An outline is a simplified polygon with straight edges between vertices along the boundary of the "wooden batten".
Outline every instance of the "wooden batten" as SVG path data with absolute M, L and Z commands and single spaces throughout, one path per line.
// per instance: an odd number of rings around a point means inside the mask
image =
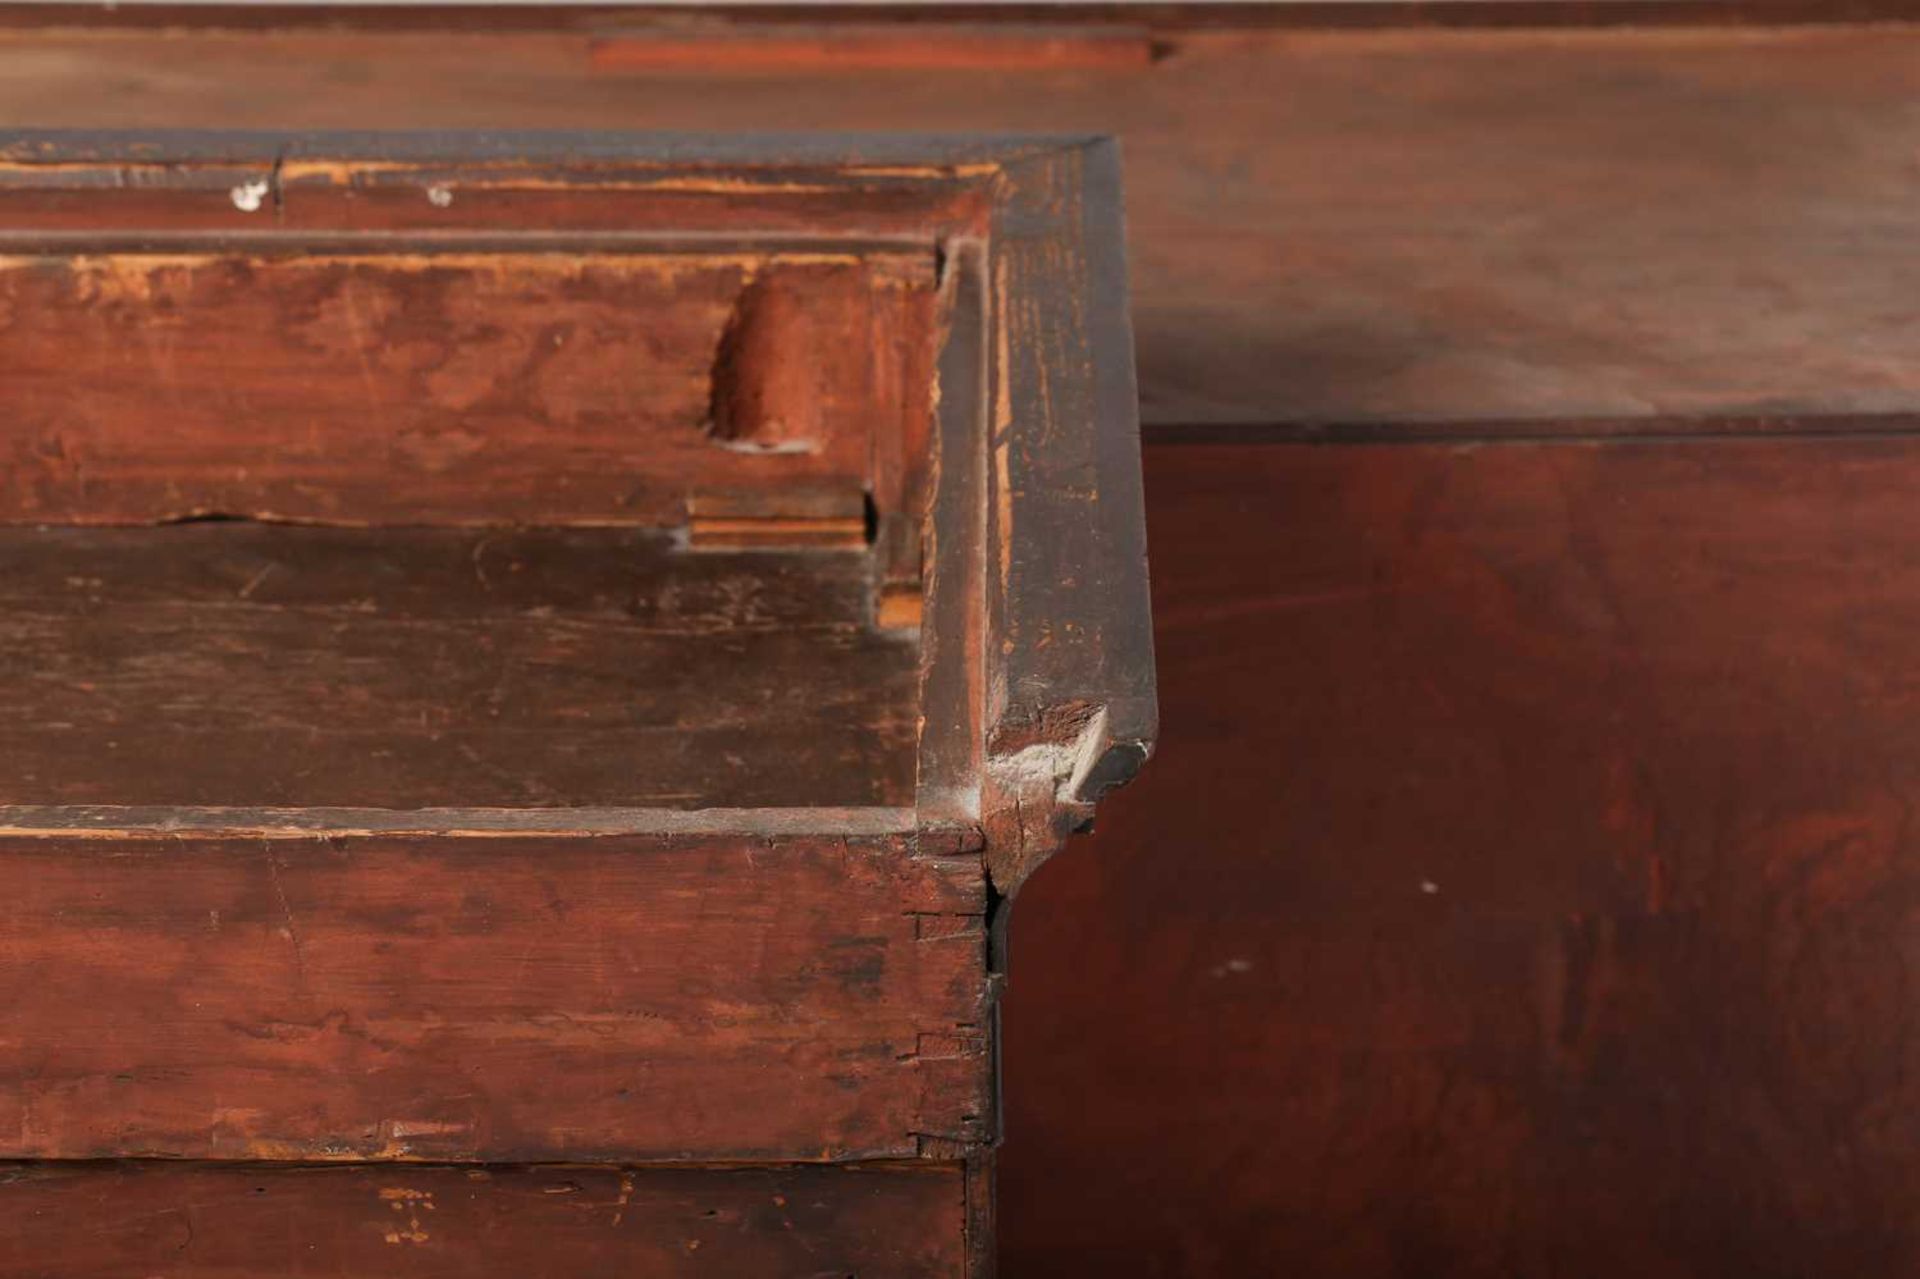
M 697 493 L 689 498 L 687 529 L 692 549 L 729 549 L 865 550 L 869 544 L 866 494 L 860 490 L 838 490 L 717 493 Z

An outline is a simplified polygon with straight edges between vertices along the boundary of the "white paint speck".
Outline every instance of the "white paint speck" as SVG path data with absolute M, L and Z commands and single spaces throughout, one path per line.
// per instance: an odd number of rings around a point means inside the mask
M 1428 895 L 1435 895 L 1439 893 L 1440 889 L 1439 885 L 1434 881 L 1422 879 L 1419 884 L 1419 888 L 1422 893 Z
M 270 189 L 269 180 L 261 179 L 246 182 L 231 189 L 230 197 L 235 207 L 244 212 L 254 212 L 259 210 Z
M 432 205 L 438 208 L 447 208 L 453 203 L 453 194 L 451 189 L 444 185 L 432 185 L 427 188 L 427 198 Z
M 1236 957 L 1212 968 L 1209 974 L 1216 979 L 1222 979 L 1229 975 L 1244 974 L 1252 970 L 1253 966 L 1252 962 L 1246 959 Z

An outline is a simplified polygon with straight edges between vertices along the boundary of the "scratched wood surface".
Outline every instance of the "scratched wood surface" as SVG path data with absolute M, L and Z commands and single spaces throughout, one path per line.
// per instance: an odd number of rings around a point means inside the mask
M 0 256 L 0 374 L 7 410 L 0 422 L 0 522 L 129 522 L 211 513 L 339 522 L 681 524 L 689 492 L 838 486 L 856 494 L 866 486 L 876 435 L 928 414 L 932 254 L 727 255 L 553 252 L 304 252 L 297 241 L 258 253 L 41 253 Z M 743 356 L 727 341 L 771 287 L 806 297 L 807 311 L 749 324 L 761 340 Z M 792 367 L 805 371 L 800 385 L 765 382 Z M 747 395 L 754 413 L 714 414 Z
M 1920 1044 L 1912 981 L 1920 945 L 1920 846 L 1911 811 L 1920 776 L 1918 441 L 1793 439 L 1534 445 L 1148 447 L 1147 476 L 1165 737 L 1137 784 L 1108 798 L 1092 840 L 1038 872 L 1013 909 L 1004 1047 L 1009 1113 L 1000 1202 L 1007 1274 L 1245 1275 L 1249 1258 L 1285 1258 L 1289 1273 L 1348 1277 L 1530 1275 L 1687 1277 L 1911 1274 L 1920 1269 Z
M 1703 445 L 1151 452 L 1150 494 L 1168 740 L 1138 789 L 1113 797 L 1096 841 L 1036 876 L 1016 917 L 1006 1045 L 1011 1138 L 1003 1161 L 1006 1274 L 1245 1274 L 1245 1258 L 1284 1256 L 1299 1274 L 1770 1276 L 1907 1273 L 1918 1267 L 1911 999 L 1913 855 L 1903 799 L 1919 749 L 1906 714 L 1910 500 L 1920 465 L 1900 441 Z M 1069 67 L 1009 75 L 984 95 L 975 75 L 595 73 L 586 36 L 16 36 L 0 44 L 0 104 L 13 122 L 702 126 L 1092 127 L 1125 137 L 1145 410 L 1159 424 L 1294 422 L 1534 419 L 1573 433 L 1592 415 L 1901 411 L 1913 406 L 1914 29 L 1184 35 L 1150 69 Z M 1692 418 L 1647 420 L 1655 435 L 1700 430 Z
M 0 803 L 384 807 L 495 806 L 758 807 L 908 804 L 914 791 L 919 649 L 910 631 L 876 631 L 870 624 L 870 569 L 864 553 L 685 553 L 666 534 L 639 530 L 342 529 L 215 521 L 150 528 L 0 528 Z
M 51 1279 L 374 1279 L 378 1277 L 568 1279 L 591 1275 L 658 1277 L 792 1275 L 926 1277 L 959 1275 L 966 1189 L 962 1170 L 950 1163 L 856 1169 L 796 1166 L 763 1169 L 342 1167 L 314 1168 L 107 1164 L 75 1167 L 16 1165 L 0 1170 L 0 1272 Z
M 1910 409 L 1920 400 L 1920 342 L 1910 301 L 1920 286 L 1912 207 L 1920 197 L 1920 125 L 1910 110 L 1920 57 L 1916 27 L 1327 32 L 1232 30 L 1158 32 L 1155 58 L 1011 66 L 982 94 L 978 71 L 845 66 L 823 75 L 811 51 L 780 67 L 708 57 L 685 69 L 595 67 L 596 31 L 477 33 L 185 31 L 12 32 L 0 37 L 0 123 L 47 125 L 579 127 L 730 129 L 1083 130 L 1118 134 L 1125 151 L 1143 411 L 1157 425 Z M 422 221 L 435 211 L 416 197 L 405 205 Z
M 915 1157 L 924 1138 L 976 1139 L 988 1121 L 983 896 L 978 857 L 914 852 L 909 837 L 806 835 L 517 836 L 36 836 L 0 834 L 0 1001 L 10 1012 L 0 1052 L 0 1158 L 161 1156 L 223 1159 L 792 1160 Z
M 1912 604 L 1908 508 L 1920 465 L 1899 441 L 1709 445 L 1151 452 L 1149 484 L 1167 742 L 1137 789 L 1113 797 L 1095 841 L 1036 876 L 1016 913 L 1006 1046 L 1010 1131 L 1003 1168 L 1006 1274 L 1245 1274 L 1247 1257 L 1283 1257 L 1301 1275 L 1900 1275 L 1918 1267 L 1911 999 L 1913 856 L 1904 801 L 1920 751 L 1905 711 Z M 1180 35 L 1151 67 L 1066 67 L 1007 75 L 986 95 L 975 75 L 594 72 L 586 36 L 34 36 L 0 44 L 0 102 L 10 120 L 716 126 L 1080 127 L 1118 131 L 1126 142 L 1144 409 L 1166 431 L 1196 423 L 1484 421 L 1686 414 L 1896 411 L 1913 407 L 1914 28 L 1875 29 Z M 1701 429 L 1693 416 L 1647 421 L 1656 435 Z
M 787 1164 L 918 1160 L 964 1171 L 961 1211 L 927 1253 L 947 1272 L 991 1266 L 991 1144 L 996 1128 L 987 914 L 1149 752 L 1153 731 L 1134 398 L 1114 151 L 1104 139 L 696 140 L 623 135 L 289 136 L 282 134 L 0 139 L 0 379 L 15 387 L 0 437 L 18 456 L 0 490 L 0 722 L 0 1002 L 0 1160 L 107 1161 Z M 387 1245 L 419 1243 L 425 1203 L 397 1197 Z M 916 622 L 947 622 L 945 672 L 922 665 Z M 1013 826 L 1023 846 L 1015 863 L 982 857 Z M 942 771 L 920 775 L 923 722 Z M 983 596 L 921 612 L 971 581 Z M 1019 793 L 982 784 L 1004 763 Z M 958 694 L 922 707 L 921 683 Z

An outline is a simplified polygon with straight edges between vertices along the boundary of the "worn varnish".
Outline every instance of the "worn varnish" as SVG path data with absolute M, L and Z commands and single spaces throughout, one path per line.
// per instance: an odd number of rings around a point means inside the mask
M 21 819 L 0 816 L 0 999 L 10 1012 L 0 1062 L 0 1158 L 190 1157 L 227 1159 L 806 1160 L 915 1156 L 927 1137 L 966 1143 L 987 1123 L 984 888 L 977 856 L 916 851 L 913 837 L 742 834 L 579 837 L 488 835 L 7 834 Z
M 606 530 L 343 529 L 212 521 L 148 529 L 0 528 L 0 803 L 388 807 L 720 807 L 910 804 L 915 770 L 917 651 L 910 632 L 873 629 L 867 557 L 857 553 L 683 553 L 662 532 Z
M 0 1170 L 0 1271 L 58 1279 L 295 1279 L 464 1278 L 481 1274 L 553 1279 L 604 1274 L 656 1277 L 828 1274 L 928 1279 L 959 1273 L 966 1187 L 961 1169 L 943 1164 L 848 1169 L 796 1166 L 763 1169 L 344 1167 L 319 1169 L 266 1166 L 109 1164 L 66 1168 L 17 1164 Z
M 342 31 L 332 13 L 323 32 L 16 36 L 0 50 L 9 118 L 94 123 L 195 122 L 762 125 L 772 112 L 810 127 L 1100 127 L 1125 134 L 1145 411 L 1167 432 L 1189 424 L 1328 423 L 1327 435 L 1509 437 L 1518 431 L 1572 442 L 1507 450 L 1149 451 L 1170 744 L 1137 792 L 1115 796 L 1093 848 L 1048 865 L 1026 888 L 1011 931 L 1004 1274 L 1246 1274 L 1252 1256 L 1304 1275 L 1885 1276 L 1914 1271 L 1911 1065 L 1901 780 L 1916 753 L 1898 712 L 1910 461 L 1898 442 L 1681 448 L 1684 465 L 1653 479 L 1669 442 L 1706 431 L 1902 431 L 1901 419 L 1793 416 L 1911 408 L 1912 27 L 1580 32 L 1156 32 L 1169 48 L 1152 68 L 974 75 L 651 75 L 591 69 L 585 34 L 415 35 Z M 1692 887 L 1651 916 L 1634 837 L 1608 827 L 1613 773 L 1654 778 L 1659 802 L 1625 818 Z M 1496 4 L 1525 23 L 1664 18 L 1702 5 Z M 1866 5 L 1741 5 L 1742 15 L 1859 16 Z M 1397 555 L 1367 535 L 1373 519 L 1426 533 Z M 1618 454 L 1579 440 L 1600 430 L 1648 437 Z M 1472 894 L 1434 858 L 1488 868 Z M 1336 10 L 1366 22 L 1401 6 L 1346 4 Z M 1433 21 L 1480 6 L 1418 6 Z
M 1920 871 L 1911 797 L 1920 781 L 1919 553 L 1914 523 L 1920 444 L 1910 439 L 1676 440 L 1597 444 L 1149 447 L 1146 470 L 1166 740 L 1140 784 L 1108 801 L 1093 848 L 1043 868 L 1014 909 L 1006 1041 L 1009 1117 L 1001 1212 L 1009 1273 L 1245 1275 L 1249 1258 L 1278 1258 L 1302 1276 L 1883 1276 L 1920 1270 L 1920 1033 L 1913 1014 Z
M 379 1273 L 416 1249 L 428 1274 L 540 1261 L 527 1272 L 786 1273 L 798 1247 L 810 1272 L 981 1274 L 991 1264 L 996 970 L 989 917 L 1150 751 L 1155 724 L 1115 151 L 1104 139 L 698 140 L 610 135 L 0 137 L 0 651 L 0 1161 L 0 1253 L 33 1273 Z M 103 1196 L 137 1205 L 50 1263 L 44 1217 Z M 155 1242 L 236 1195 L 230 1228 L 274 1231 L 274 1245 Z M 529 1208 L 533 1187 L 612 1210 L 598 1238 L 564 1207 Z M 434 1214 L 457 1187 L 470 1194 L 446 1233 Z M 377 1228 L 351 1222 L 371 1185 Z M 772 1185 L 772 1214 L 742 1198 Z

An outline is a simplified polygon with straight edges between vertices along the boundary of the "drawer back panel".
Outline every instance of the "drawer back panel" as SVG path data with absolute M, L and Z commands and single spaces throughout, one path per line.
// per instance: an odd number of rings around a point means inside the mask
M 272 249 L 46 250 L 0 254 L 0 523 L 145 523 L 215 515 L 350 524 L 558 524 L 678 526 L 699 493 L 787 494 L 772 506 L 872 490 L 876 461 L 924 437 L 931 410 L 935 275 L 934 249 L 792 248 L 711 252 L 550 247 L 537 251 L 445 242 L 413 247 L 385 242 L 376 250 L 293 243 Z

